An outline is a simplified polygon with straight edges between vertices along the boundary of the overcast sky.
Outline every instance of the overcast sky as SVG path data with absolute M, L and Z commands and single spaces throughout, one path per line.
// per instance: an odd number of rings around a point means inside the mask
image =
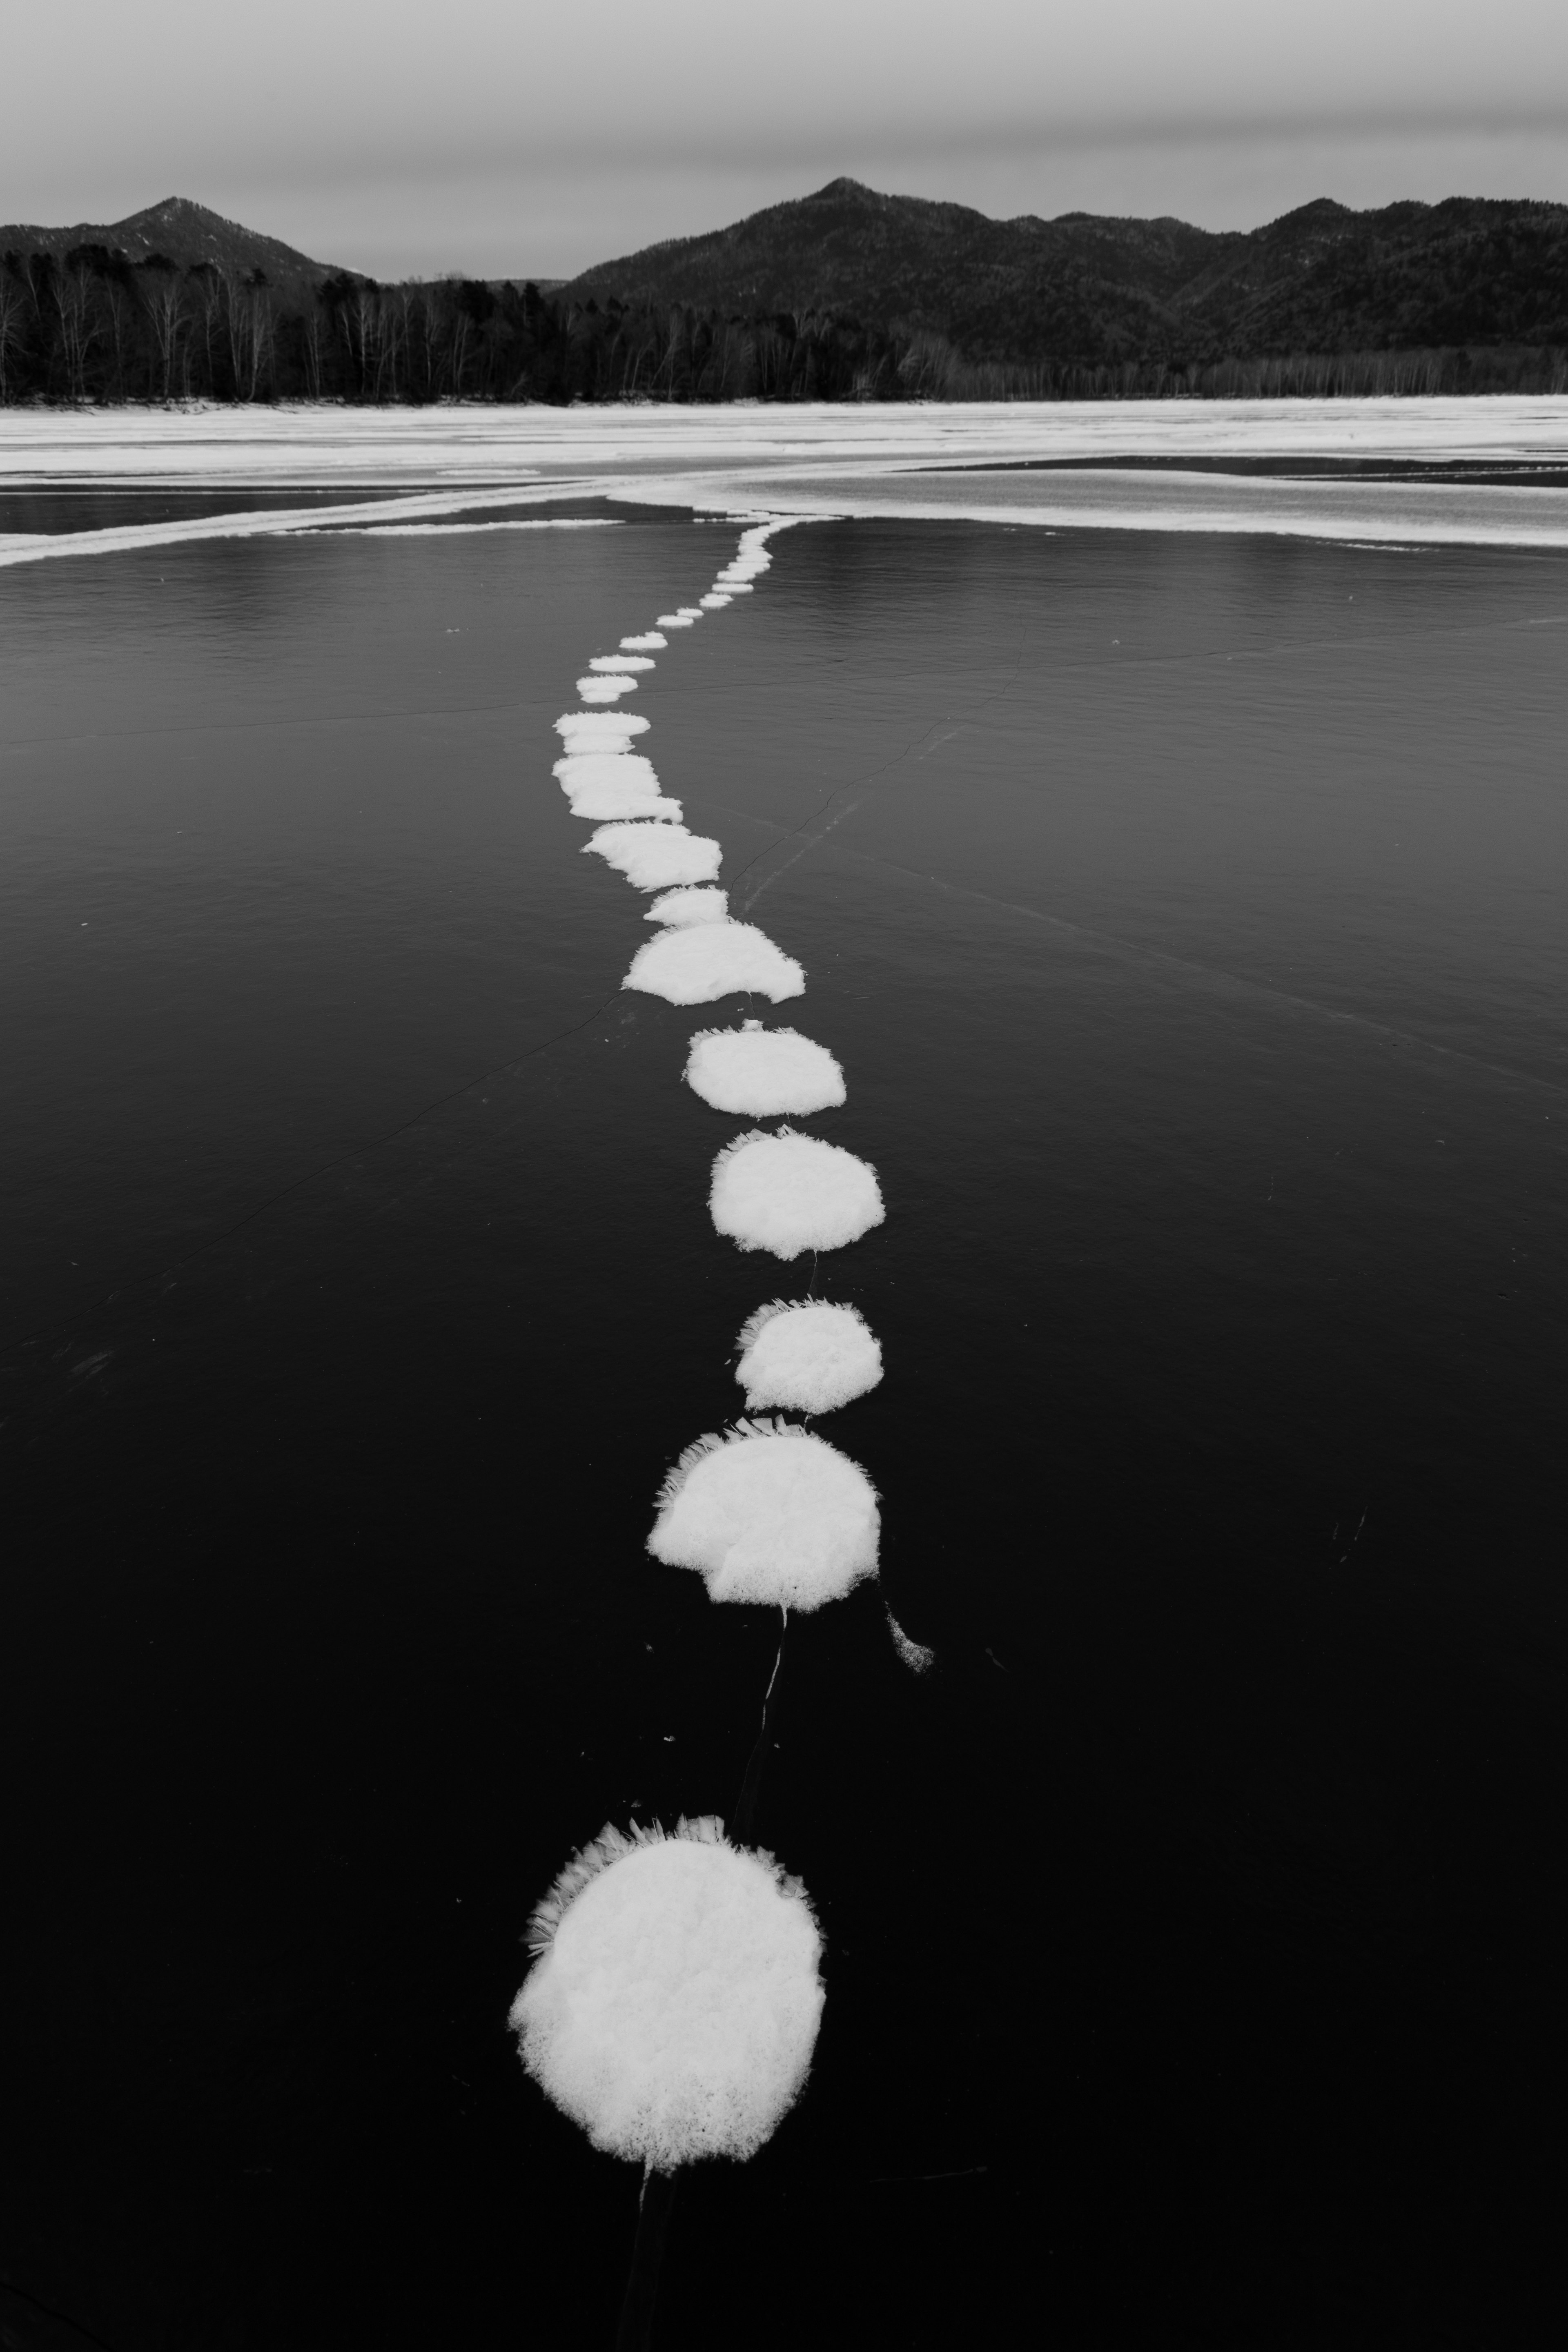
M 657 239 L 711 229 L 847 173 L 881 190 L 959 200 L 999 217 L 1082 209 L 1249 228 L 1319 194 L 1358 206 L 1458 194 L 1568 198 L 1568 8 L 1556 0 L 1320 0 L 1291 9 L 1267 0 L 1131 0 L 1068 8 L 1043 0 L 34 0 L 7 17 L 0 222 L 111 222 L 168 194 L 188 195 L 326 260 L 377 274 L 565 275 Z

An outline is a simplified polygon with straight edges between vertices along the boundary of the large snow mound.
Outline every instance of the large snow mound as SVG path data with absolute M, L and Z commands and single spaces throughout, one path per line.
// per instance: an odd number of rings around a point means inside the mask
M 667 1482 L 647 1548 L 657 1559 L 701 1572 L 712 1601 L 771 1604 L 811 1612 L 877 1572 L 879 1520 L 875 1490 L 862 1468 L 823 1439 L 795 1426 L 742 1422 L 732 1433 L 704 1438 L 688 1450 Z
M 844 1149 L 784 1129 L 773 1133 L 757 1131 L 737 1138 L 718 1155 L 713 1166 L 710 1204 L 715 1227 L 744 1250 L 765 1249 L 786 1261 L 807 1250 L 820 1251 L 847 1246 L 884 1220 L 885 1212 L 874 1168 Z
M 718 1820 L 706 1818 L 624 1833 L 610 1826 L 570 1864 L 534 1916 L 529 1940 L 537 1956 L 510 2012 L 525 2066 L 550 2098 L 585 2130 L 596 2147 L 665 2171 L 706 2157 L 750 2158 L 770 2137 L 805 2084 L 823 2007 L 820 1934 L 806 1892 L 767 1854 L 730 1844 Z
M 755 927 L 726 919 L 690 927 L 667 928 L 638 950 L 622 986 L 663 997 L 676 1004 L 708 1003 L 739 992 L 763 994 L 775 1003 L 805 992 L 803 969 Z
M 777 1300 L 757 1310 L 740 1332 L 740 1360 L 735 1374 L 751 1409 L 775 1407 L 817 1414 L 842 1407 L 877 1386 L 884 1376 L 880 1345 L 861 1314 L 852 1306 L 807 1299 L 797 1303 Z
M 756 1020 L 747 1020 L 740 1029 L 702 1030 L 694 1034 L 683 1076 L 702 1100 L 721 1111 L 763 1118 L 788 1115 L 803 1116 L 844 1104 L 847 1095 L 842 1068 L 829 1050 L 791 1028 L 767 1030 Z
M 586 851 L 603 856 L 637 888 L 651 890 L 711 880 L 718 873 L 722 856 L 718 841 L 690 834 L 681 825 L 661 823 L 612 823 L 602 825 L 584 846 Z M 656 940 L 641 951 L 642 955 L 661 943 Z

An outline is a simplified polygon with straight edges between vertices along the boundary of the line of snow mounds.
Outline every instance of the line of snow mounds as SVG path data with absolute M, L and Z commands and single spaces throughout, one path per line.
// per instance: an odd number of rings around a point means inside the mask
M 804 1116 L 842 1105 L 847 1097 L 842 1067 L 827 1049 L 791 1028 L 767 1030 L 753 1018 L 738 1029 L 699 1031 L 693 1035 L 683 1077 L 700 1099 L 718 1110 L 755 1117 Z
M 645 818 L 669 818 L 679 823 L 682 814 L 682 803 L 660 793 L 658 777 L 650 761 L 637 754 L 595 751 L 568 753 L 555 762 L 553 772 L 569 799 L 574 815 L 595 821 Z
M 665 1484 L 647 1548 L 656 1559 L 702 1573 L 711 1600 L 813 1612 L 877 1574 L 879 1521 L 876 1491 L 861 1467 L 819 1436 L 788 1423 L 742 1421 L 722 1434 L 707 1435 L 687 1449 Z
M 638 950 L 622 983 L 624 988 L 656 995 L 679 1006 L 710 1003 L 733 993 L 762 994 L 775 1003 L 805 993 L 805 976 L 799 962 L 784 954 L 760 929 L 727 919 L 667 927 Z M 668 878 L 697 880 L 696 875 Z
M 533 1916 L 527 1938 L 536 1958 L 510 2012 L 525 2066 L 551 2099 L 586 2131 L 595 2147 L 664 2172 L 702 2158 L 748 2158 L 766 2141 L 799 2095 L 808 2074 L 823 2006 L 820 1931 L 805 1890 L 768 1854 L 731 1844 L 719 1819 L 704 1817 L 623 1832 L 611 1825 L 571 1861 Z
M 885 1211 L 874 1167 L 843 1149 L 785 1128 L 773 1133 L 758 1130 L 738 1137 L 718 1155 L 713 1164 L 710 1205 L 715 1228 L 743 1250 L 764 1249 L 787 1261 L 805 1252 L 836 1249 L 855 1242 L 884 1220 Z
M 808 1299 L 795 1302 L 775 1300 L 758 1309 L 742 1328 L 737 1344 L 740 1358 L 735 1375 L 751 1411 L 771 1406 L 817 1414 L 842 1407 L 877 1386 L 884 1376 L 880 1346 L 860 1312 L 852 1306 Z
M 645 920 L 676 928 L 725 921 L 728 911 L 728 893 L 713 885 L 674 888 L 656 898 L 645 916 Z
M 584 847 L 584 854 L 596 854 L 625 876 L 634 887 L 649 891 L 710 881 L 717 876 L 722 856 L 718 841 L 689 833 L 681 824 L 611 822 L 600 825 Z M 638 953 L 644 955 L 661 943 L 656 940 Z

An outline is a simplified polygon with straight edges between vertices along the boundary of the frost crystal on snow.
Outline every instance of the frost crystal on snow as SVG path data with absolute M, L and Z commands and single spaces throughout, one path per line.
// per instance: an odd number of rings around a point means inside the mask
M 675 928 L 723 921 L 727 918 L 728 894 L 721 888 L 710 885 L 673 889 L 656 898 L 644 919 Z
M 774 1133 L 757 1131 L 735 1139 L 714 1160 L 710 1203 L 715 1227 L 745 1250 L 763 1248 L 788 1260 L 806 1250 L 828 1250 L 847 1245 L 883 1221 L 885 1213 L 874 1168 L 845 1150 L 784 1128 Z
M 689 927 L 667 928 L 637 950 L 622 987 L 658 995 L 678 1005 L 708 1003 L 738 992 L 763 994 L 775 1003 L 805 992 L 805 977 L 800 966 L 755 927 L 725 919 Z
M 809 1300 L 795 1302 L 775 1301 L 757 1310 L 743 1328 L 738 1340 L 740 1359 L 735 1376 L 752 1410 L 772 1406 L 817 1414 L 839 1408 L 879 1385 L 883 1376 L 880 1345 L 859 1312 L 853 1306 Z
M 732 1433 L 703 1438 L 687 1451 L 666 1484 L 647 1548 L 659 1561 L 700 1571 L 714 1601 L 752 1602 L 811 1612 L 840 1597 L 877 1571 L 879 1518 L 875 1490 L 861 1467 L 816 1434 L 787 1424 L 742 1422 Z
M 636 888 L 650 890 L 711 880 L 719 871 L 722 855 L 718 841 L 689 834 L 682 825 L 661 823 L 612 823 L 602 825 L 584 846 L 586 852 L 598 855 L 625 875 Z M 661 943 L 656 940 L 639 952 L 645 954 Z
M 768 2139 L 805 2084 L 822 2011 L 821 1937 L 805 1889 L 768 1854 L 730 1844 L 720 1821 L 709 1817 L 623 1833 L 611 1825 L 574 1858 L 534 1914 L 528 1939 L 536 1958 L 510 2013 L 526 2068 L 552 2100 L 584 2129 L 597 2147 L 664 2171 L 709 2156 L 747 2159 Z
M 709 1106 L 726 1112 L 765 1118 L 786 1115 L 803 1116 L 844 1104 L 846 1092 L 842 1068 L 828 1050 L 793 1029 L 766 1030 L 754 1019 L 737 1029 L 699 1031 L 693 1037 L 684 1076 L 688 1084 Z

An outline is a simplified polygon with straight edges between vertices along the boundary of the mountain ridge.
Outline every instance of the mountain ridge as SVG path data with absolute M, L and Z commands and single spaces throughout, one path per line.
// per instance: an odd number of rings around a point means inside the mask
M 1568 342 L 1568 206 L 1530 200 L 1450 197 L 1434 205 L 1410 200 L 1363 213 L 1319 197 L 1252 231 L 1206 231 L 1178 220 L 1069 213 L 1048 221 L 1026 213 L 1003 222 L 957 204 L 883 194 L 842 176 L 818 190 L 696 237 L 668 240 L 585 270 L 558 289 L 561 300 L 675 305 L 729 313 L 829 312 L 939 334 L 973 362 L 1190 363 L 1279 352 L 1492 341 Z

